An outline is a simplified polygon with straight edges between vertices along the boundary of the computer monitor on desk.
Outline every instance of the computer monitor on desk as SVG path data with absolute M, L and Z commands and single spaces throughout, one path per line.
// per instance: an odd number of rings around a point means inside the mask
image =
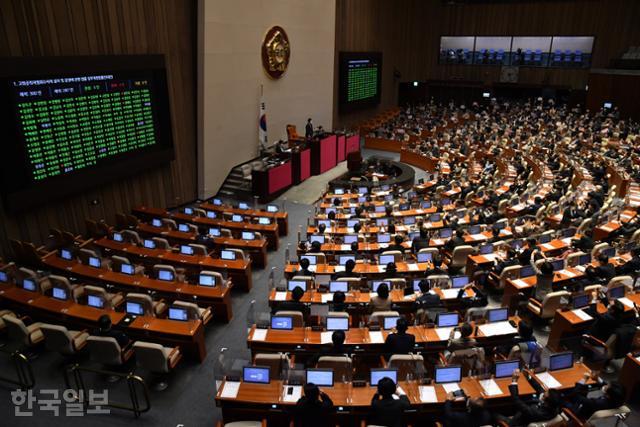
M 178 225 L 178 231 L 183 232 L 189 232 L 189 226 L 187 224 L 181 223 L 179 224 Z
M 127 301 L 125 310 L 128 315 L 136 316 L 140 316 L 144 314 L 144 311 L 141 303 L 131 301 Z
M 236 254 L 234 251 L 228 250 L 222 250 L 220 253 L 220 258 L 223 260 L 236 260 Z
M 612 287 L 607 291 L 607 295 L 610 300 L 621 298 L 625 296 L 626 289 L 626 285 L 619 285 L 621 286 L 616 286 Z
M 554 354 L 549 357 L 549 371 L 553 371 L 563 369 L 567 369 L 573 366 L 573 352 L 564 352 L 562 353 Z
M 154 241 L 150 239 L 145 239 L 143 242 L 143 244 L 144 248 L 151 249 L 155 249 L 156 247 L 156 245 Z
M 71 260 L 73 259 L 73 255 L 71 251 L 67 249 L 61 249 L 59 252 L 59 257 L 66 260 Z
M 245 240 L 250 241 L 255 240 L 256 236 L 254 232 L 248 231 L 243 231 L 241 235 L 242 240 Z
M 67 299 L 68 293 L 67 295 L 67 290 L 62 288 L 56 287 L 55 286 L 52 290 L 52 294 L 53 298 L 60 300 L 66 301 Z
M 271 329 L 278 330 L 293 330 L 293 318 L 290 316 L 272 316 L 271 321 Z
M 309 236 L 309 242 L 312 243 L 317 242 L 321 244 L 324 244 L 325 242 L 325 236 L 323 235 L 314 235 L 316 234 Z
M 507 360 L 505 361 L 496 361 L 495 366 L 495 378 L 502 378 L 511 377 L 514 371 L 519 368 L 519 360 Z
M 216 237 L 220 237 L 221 235 L 221 229 L 219 228 L 209 228 L 209 230 L 208 234 L 211 236 Z
M 450 383 L 457 383 L 461 381 L 462 373 L 460 366 L 446 366 L 444 367 L 435 367 L 435 381 L 437 384 Z
M 572 296 L 573 309 L 580 309 L 584 307 L 588 306 L 591 300 L 591 295 L 587 294 L 576 294 Z
M 194 248 L 188 245 L 181 245 L 180 248 L 180 253 L 183 255 L 193 255 L 194 253 Z
M 4 271 L 0 271 L 0 283 L 7 283 L 8 281 L 8 276 L 6 272 Z
M 383 329 L 386 330 L 391 330 L 395 328 L 396 328 L 398 320 L 401 318 L 397 316 L 385 316 L 383 319 Z
M 422 263 L 431 262 L 432 260 L 432 255 L 434 255 L 430 252 L 423 252 L 417 254 L 417 261 L 418 263 Z
M 249 383 L 264 384 L 269 384 L 270 380 L 270 367 L 243 367 L 243 382 Z
M 334 383 L 334 374 L 333 370 L 329 369 L 306 369 L 306 383 L 308 384 L 312 383 L 319 387 L 333 387 Z
M 469 277 L 467 276 L 455 276 L 453 277 L 452 278 L 452 288 L 462 288 L 469 284 Z
M 370 372 L 370 386 L 377 386 L 379 381 L 383 378 L 387 377 L 391 379 L 397 385 L 397 377 L 398 371 L 397 369 L 373 368 Z
M 188 315 L 187 310 L 186 308 L 178 307 L 170 307 L 169 309 L 168 318 L 171 320 L 183 321 L 187 321 L 188 319 Z
M 91 307 L 102 309 L 104 306 L 104 301 L 100 296 L 94 295 L 88 295 L 87 300 L 87 305 Z
M 278 212 L 279 209 L 277 205 L 270 204 L 268 205 L 267 206 L 267 212 L 274 213 Z
M 359 242 L 358 241 L 359 236 L 356 234 L 346 234 L 348 235 L 344 235 L 343 242 L 344 240 L 344 244 L 348 244 L 349 245 L 355 242 Z
M 331 281 L 329 284 L 329 290 L 332 294 L 339 291 L 345 293 L 349 292 L 348 291 L 348 287 L 349 283 L 348 282 L 336 281 Z
M 349 317 L 342 317 L 328 316 L 326 319 L 326 327 L 327 331 L 337 331 L 335 330 L 345 331 L 349 330 Z
M 35 292 L 37 289 L 36 281 L 34 279 L 30 278 L 26 278 L 22 280 L 22 288 L 28 291 Z
M 174 276 L 172 271 L 162 269 L 158 271 L 157 279 L 163 281 L 174 281 Z
M 377 234 L 377 241 L 379 244 L 383 244 L 391 242 L 390 241 L 390 234 L 387 233 Z
M 356 258 L 355 255 L 340 255 L 339 258 L 339 265 L 341 266 L 345 266 L 348 261 L 351 260 L 355 262 Z
M 487 321 L 490 323 L 507 321 L 508 319 L 508 308 L 498 308 L 494 309 L 489 309 L 487 312 Z
M 289 280 L 287 284 L 287 290 L 291 292 L 296 288 L 298 287 L 302 289 L 302 290 L 306 292 L 307 288 L 307 282 L 304 280 Z
M 133 265 L 124 263 L 125 264 L 121 264 L 120 271 L 121 273 L 129 275 L 134 275 L 135 271 L 135 269 Z
M 458 324 L 458 313 L 438 313 L 436 317 L 437 317 L 437 327 L 448 327 L 457 326 Z
M 395 261 L 395 256 L 393 255 L 380 255 L 379 260 L 379 264 L 385 266 L 390 263 L 394 263 Z
M 101 262 L 100 258 L 90 256 L 88 260 L 89 266 L 96 268 L 101 268 Z
M 317 257 L 314 255 L 303 255 L 299 258 L 302 259 L 306 259 L 308 260 L 310 265 L 316 265 L 317 263 Z
M 389 287 L 389 282 L 382 281 L 376 280 L 378 281 L 372 281 L 371 284 L 371 288 L 372 292 L 377 293 L 380 285 L 385 284 Z

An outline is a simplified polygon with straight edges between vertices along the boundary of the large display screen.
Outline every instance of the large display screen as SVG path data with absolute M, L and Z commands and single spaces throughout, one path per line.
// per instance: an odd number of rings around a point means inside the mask
M 378 52 L 366 52 L 362 53 L 350 52 L 340 52 L 339 92 L 340 108 L 343 111 L 376 105 L 380 102 L 382 67 L 382 54 Z
M 97 185 L 168 161 L 174 158 L 164 59 L 161 55 L 144 56 L 25 58 L 0 60 L 0 97 L 2 101 L 0 122 L 6 137 L 3 166 L 3 187 L 6 207 L 10 210 L 18 210 Z

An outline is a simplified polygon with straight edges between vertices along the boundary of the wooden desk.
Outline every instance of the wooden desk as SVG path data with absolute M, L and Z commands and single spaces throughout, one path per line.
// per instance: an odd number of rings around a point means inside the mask
M 16 309 L 29 315 L 36 320 L 66 325 L 78 329 L 97 329 L 99 318 L 104 314 L 108 314 L 116 327 L 121 328 L 130 338 L 158 343 L 170 346 L 180 346 L 184 354 L 189 355 L 202 363 L 206 357 L 206 350 L 204 338 L 204 324 L 199 320 L 185 322 L 166 319 L 159 319 L 141 315 L 128 325 L 122 323 L 125 313 L 95 308 L 78 304 L 72 301 L 62 301 L 51 298 L 10 285 L 2 284 L 0 288 L 0 299 Z
M 268 212 L 264 210 L 250 209 L 242 209 L 224 205 L 221 206 L 206 202 L 201 204 L 200 203 L 200 208 L 207 210 L 221 213 L 228 212 L 234 214 L 240 214 L 244 216 L 248 216 L 253 218 L 264 217 L 273 219 L 277 221 L 279 228 L 279 236 L 286 236 L 288 233 L 288 212 Z
M 619 222 L 618 220 L 611 221 L 604 224 L 600 224 L 594 228 L 593 239 L 595 241 L 601 241 L 607 238 L 612 233 L 620 228 L 623 224 L 628 222 L 634 218 L 637 214 L 635 210 L 627 209 L 621 213 Z
M 535 288 L 537 281 L 536 274 L 522 279 L 507 279 L 504 290 L 502 302 L 502 306 L 508 306 L 513 296 L 521 291 L 526 293 L 531 292 L 533 288 Z M 558 285 L 581 278 L 586 274 L 574 268 L 570 267 L 563 270 L 558 271 L 554 273 L 553 284 Z
M 589 367 L 577 360 L 571 368 L 552 371 L 547 372 L 550 374 L 562 385 L 556 389 L 560 391 L 565 391 L 574 388 L 576 383 L 583 379 L 584 374 L 591 371 Z M 531 373 L 531 379 L 539 384 L 543 389 L 548 389 L 535 373 Z M 586 384 L 593 384 L 592 379 Z
M 235 287 L 247 292 L 252 288 L 252 260 L 223 260 L 219 258 L 213 258 L 207 255 L 184 255 L 180 253 L 164 249 L 150 249 L 123 242 L 117 242 L 107 238 L 103 238 L 95 243 L 101 247 L 121 255 L 138 260 L 150 268 L 157 264 L 167 264 L 186 269 L 189 275 L 196 277 L 201 270 L 211 270 L 221 272 L 226 271 L 231 279 Z M 63 261 L 56 254 L 52 254 L 51 258 Z
M 246 240 L 234 238 L 222 237 L 211 238 L 217 247 L 224 248 L 235 248 L 240 249 L 251 256 L 252 264 L 259 268 L 265 268 L 267 264 L 267 245 L 268 243 L 266 239 Z M 188 244 L 197 242 L 197 234 L 190 232 L 183 232 L 175 230 L 169 230 L 156 227 L 149 224 L 141 223 L 137 226 L 136 231 L 143 236 L 161 237 L 166 239 L 172 244 Z
M 625 357 L 619 376 L 619 383 L 624 386 L 626 393 L 626 401 L 629 401 L 640 383 L 640 356 L 635 356 L 630 353 Z
M 192 302 L 196 299 L 199 304 L 212 307 L 213 315 L 217 320 L 227 322 L 233 317 L 230 293 L 231 287 L 225 286 L 208 287 L 178 282 L 170 282 L 153 279 L 142 275 L 129 275 L 115 272 L 105 269 L 100 269 L 85 265 L 76 260 L 69 261 L 59 258 L 56 253 L 43 258 L 43 263 L 52 268 L 63 272 L 65 276 L 74 276 L 91 283 L 98 283 L 102 285 L 112 285 L 117 288 L 129 292 L 141 292 L 152 291 L 171 300 L 181 300 Z
M 398 274 L 409 273 L 415 273 L 418 275 L 422 274 L 433 266 L 431 263 L 408 263 L 403 261 L 396 263 L 397 271 Z M 358 274 L 362 275 L 376 277 L 374 276 L 386 275 L 386 265 L 372 264 L 357 263 L 353 271 Z M 336 266 L 328 264 L 316 264 L 314 274 L 334 274 L 336 271 Z M 285 266 L 285 276 L 290 277 L 299 270 L 299 265 L 290 263 Z

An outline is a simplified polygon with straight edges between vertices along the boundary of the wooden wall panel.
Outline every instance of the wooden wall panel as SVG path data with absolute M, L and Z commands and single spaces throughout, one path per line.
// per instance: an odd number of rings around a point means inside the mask
M 0 56 L 108 55 L 113 54 L 164 54 L 167 67 L 168 83 L 175 150 L 175 159 L 171 164 L 111 183 L 19 215 L 7 215 L 0 206 L 0 247 L 6 254 L 9 239 L 16 238 L 42 243 L 52 227 L 78 232 L 84 231 L 84 218 L 104 219 L 113 223 L 115 213 L 128 210 L 138 204 L 169 206 L 187 202 L 196 198 L 196 97 L 195 92 L 196 74 L 196 2 L 183 0 L 3 0 L 0 4 Z M 98 205 L 91 204 L 97 199 Z
M 334 81 L 337 95 L 337 53 L 342 50 L 381 50 L 383 54 L 383 87 L 382 100 L 378 109 L 389 108 L 397 103 L 397 82 L 436 79 L 455 79 L 480 81 L 491 83 L 499 80 L 500 66 L 438 65 L 440 35 L 596 35 L 593 62 L 593 68 L 607 68 L 612 58 L 618 57 L 631 45 L 640 45 L 640 25 L 636 22 L 640 12 L 640 2 L 633 0 L 584 0 L 528 1 L 508 3 L 493 3 L 458 5 L 446 5 L 440 0 L 337 0 L 336 17 L 336 73 Z M 588 81 L 588 70 L 541 69 L 521 67 L 519 77 L 520 83 L 561 85 L 583 90 Z M 376 109 L 347 115 L 338 114 L 337 105 L 334 111 L 334 127 L 347 125 L 374 113 Z M 401 80 L 393 81 L 394 68 L 402 74 Z

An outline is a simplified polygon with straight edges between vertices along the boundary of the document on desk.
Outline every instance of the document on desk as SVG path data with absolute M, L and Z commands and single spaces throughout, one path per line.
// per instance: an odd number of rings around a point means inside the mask
M 522 288 L 531 286 L 528 283 L 521 279 L 515 279 L 511 281 L 513 282 L 513 284 L 518 288 Z
M 434 386 L 419 386 L 420 400 L 423 403 L 436 403 L 437 401 L 437 397 Z
M 574 314 L 582 320 L 584 321 L 588 321 L 593 319 L 593 317 L 588 314 L 581 309 L 575 309 L 571 311 Z
M 233 399 L 237 397 L 241 383 L 240 382 L 232 381 L 226 381 L 222 390 L 220 394 L 220 398 L 228 398 Z
M 502 335 L 513 334 L 517 333 L 517 329 L 512 326 L 507 320 L 502 322 L 490 323 L 478 326 L 478 329 L 487 337 L 498 335 Z
M 546 250 L 551 250 L 555 249 L 555 246 L 553 244 L 549 243 L 544 243 L 546 244 L 542 244 L 541 247 Z
M 444 299 L 453 299 L 457 298 L 458 292 L 459 294 L 459 289 L 443 289 L 441 291 L 444 297 Z
M 407 264 L 407 267 L 408 271 L 413 272 L 419 271 L 420 270 L 420 266 L 416 263 L 417 264 L 412 263 L 411 264 Z
M 276 292 L 275 295 L 275 301 L 286 301 L 287 297 L 287 292 Z
M 486 236 L 480 233 L 481 234 L 476 234 L 470 235 L 470 238 L 475 241 L 484 240 L 486 240 Z
M 335 266 L 334 267 L 334 272 L 338 273 L 339 272 L 344 272 L 345 270 L 345 266 L 337 265 Z
M 544 372 L 536 374 L 536 376 L 546 387 L 550 389 L 553 388 L 557 388 L 561 387 L 561 383 L 556 380 L 550 373 L 546 372 Z
M 622 297 L 624 298 L 618 298 L 618 301 L 630 308 L 632 308 L 634 307 L 634 303 L 628 298 L 626 297 Z
M 457 391 L 460 390 L 460 387 L 458 383 L 443 383 L 445 384 L 441 384 L 446 393 L 452 393 Z
M 347 244 L 343 244 L 339 246 L 342 251 L 350 251 L 351 249 L 351 245 Z
M 308 270 L 315 273 L 316 272 L 317 266 L 315 265 L 310 265 L 308 268 Z
M 493 253 L 489 254 L 482 255 L 483 259 L 484 258 L 488 261 L 495 261 L 498 256 L 497 254 Z
M 435 328 L 436 333 L 438 336 L 440 340 L 448 340 L 453 329 L 453 327 L 447 327 L 443 328 Z M 456 339 L 461 337 L 460 331 L 456 331 L 454 335 L 454 339 L 455 337 Z
M 295 403 L 301 398 L 302 394 L 302 386 L 284 385 L 282 393 L 282 402 L 288 402 Z
M 253 333 L 252 337 L 252 341 L 265 341 L 267 335 L 268 329 L 258 329 L 256 328 Z
M 488 396 L 492 396 L 501 395 L 502 391 L 498 384 L 492 379 L 488 379 L 486 380 L 480 380 L 479 382 L 483 389 L 485 394 Z
M 323 331 L 325 332 L 321 332 L 321 344 L 327 344 L 332 342 L 332 331 Z
M 321 294 L 321 301 L 322 303 L 326 303 L 332 301 L 333 299 L 333 294 L 331 293 L 327 293 L 325 294 Z
M 569 278 L 573 278 L 577 276 L 578 275 L 569 270 L 564 269 L 557 272 L 568 277 Z
M 442 239 L 432 239 L 434 244 L 437 245 L 442 245 L 444 244 L 444 240 Z
M 370 343 L 376 344 L 380 344 L 384 343 L 384 340 L 383 335 L 381 331 L 369 331 L 369 339 Z

